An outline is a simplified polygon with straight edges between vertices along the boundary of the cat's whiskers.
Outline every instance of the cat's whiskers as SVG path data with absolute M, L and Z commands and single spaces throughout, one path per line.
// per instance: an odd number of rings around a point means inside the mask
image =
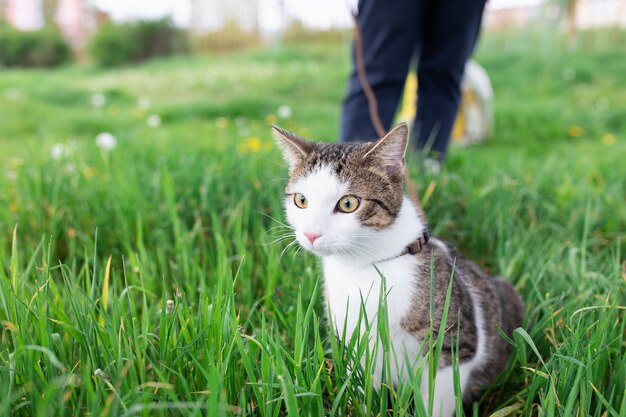
M 295 232 L 287 232 L 277 236 L 273 241 L 263 244 L 266 246 L 274 245 L 274 244 L 278 243 L 287 239 L 294 239 L 296 236 Z
M 364 250 L 371 250 L 371 252 L 375 252 L 380 250 L 381 249 L 377 247 L 366 243 L 361 241 L 356 240 L 352 242 L 352 245 Z
M 277 178 L 276 178 L 269 180 L 265 182 L 265 185 L 269 185 L 275 182 L 280 181 L 282 184 L 290 179 L 287 177 L 279 177 Z
M 266 157 L 260 157 L 259 159 L 264 161 L 269 162 L 278 166 L 286 169 L 289 168 L 289 165 L 282 160 L 281 161 L 277 161 L 274 159 L 273 159 Z
M 289 239 L 293 239 L 281 252 L 281 259 L 284 254 L 291 246 L 297 242 L 296 238 L 295 229 L 293 226 L 284 223 L 270 215 L 260 211 L 256 212 L 268 218 L 277 224 L 266 231 L 266 235 L 273 235 L 274 239 L 270 242 L 261 244 L 264 246 L 270 246 L 278 244 L 284 241 Z
M 352 246 L 348 249 L 350 249 L 350 254 L 355 257 L 358 262 L 358 263 L 365 264 L 370 263 L 369 260 L 371 257 L 371 253 L 365 250 L 365 249 L 358 246 Z
M 280 225 L 267 230 L 264 236 L 269 236 L 270 239 L 274 239 L 269 242 L 265 243 L 259 243 L 259 245 L 267 247 L 277 244 L 284 241 L 288 239 L 293 239 L 296 237 L 294 228 Z
M 335 249 L 336 253 L 339 257 L 343 258 L 348 261 L 355 264 L 367 264 L 367 256 L 370 254 L 365 249 L 354 245 L 348 246 L 341 246 Z
M 295 239 L 287 245 L 281 252 L 279 259 L 282 259 L 283 255 L 291 248 L 293 247 L 293 245 L 298 243 L 299 242 Z
M 256 211 L 256 213 L 260 214 L 279 224 L 279 225 L 287 227 L 293 229 L 293 226 L 287 224 L 275 218 L 268 214 L 261 211 Z
M 366 255 L 370 257 L 380 250 L 380 248 L 358 240 L 353 240 L 351 243 L 351 247 L 359 251 L 360 254 Z
M 278 239 L 285 236 L 291 236 L 295 238 L 296 234 L 295 230 L 283 229 L 278 229 L 273 231 L 266 234 L 266 237 L 268 237 L 268 239 Z
M 290 230 L 294 230 L 294 228 L 286 225 L 277 225 L 267 229 L 266 233 L 267 232 L 272 232 L 276 230 L 285 230 L 283 229 Z

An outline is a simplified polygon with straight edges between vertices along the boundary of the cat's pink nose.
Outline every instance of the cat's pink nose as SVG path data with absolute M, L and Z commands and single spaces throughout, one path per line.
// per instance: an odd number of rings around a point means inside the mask
M 313 244 L 315 240 L 321 236 L 321 234 L 316 234 L 312 233 L 304 232 L 304 234 L 311 243 L 312 244 Z

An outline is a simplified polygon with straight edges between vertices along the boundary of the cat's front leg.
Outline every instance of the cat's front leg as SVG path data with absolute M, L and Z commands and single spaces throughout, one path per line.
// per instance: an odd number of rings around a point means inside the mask
M 438 370 L 435 379 L 432 401 L 433 407 L 432 417 L 454 417 L 456 408 L 456 399 L 454 387 L 454 370 L 452 366 L 448 366 Z M 461 390 L 463 391 L 467 385 L 468 380 L 471 373 L 471 369 L 469 369 L 469 364 L 461 364 L 458 369 Z M 429 384 L 427 372 L 425 371 L 421 388 L 421 392 L 425 407 L 428 409 L 429 403 Z

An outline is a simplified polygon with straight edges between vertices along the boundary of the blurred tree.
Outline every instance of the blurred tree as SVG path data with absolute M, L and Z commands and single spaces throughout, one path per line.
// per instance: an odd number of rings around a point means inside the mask
M 154 20 L 143 20 L 125 23 L 106 23 L 101 26 L 96 34 L 89 40 L 89 49 L 91 57 L 101 66 L 112 66 L 138 62 L 154 57 L 188 52 L 188 48 L 186 32 L 176 27 L 169 18 Z
M 578 35 L 577 24 L 576 20 L 579 2 L 579 0 L 552 0 L 545 3 L 552 4 L 558 7 L 559 13 L 559 19 L 563 22 L 567 46 L 570 50 L 576 47 Z
M 58 5 L 58 0 L 42 0 L 42 5 L 44 21 L 45 24 L 54 24 L 54 22 Z
M 577 42 L 577 34 L 578 34 L 576 21 L 577 11 L 579 0 L 562 0 L 565 4 L 565 28 L 566 32 L 567 42 L 569 49 L 575 49 Z
M 53 67 L 68 62 L 71 57 L 70 49 L 67 43 L 63 38 L 58 28 L 51 26 L 47 26 L 41 29 L 30 31 L 26 31 L 15 28 L 4 22 L 0 22 L 0 67 Z

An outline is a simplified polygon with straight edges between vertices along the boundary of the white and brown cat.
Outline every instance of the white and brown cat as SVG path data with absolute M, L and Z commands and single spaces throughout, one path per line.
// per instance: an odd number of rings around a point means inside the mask
M 407 378 L 408 370 L 420 363 L 431 326 L 435 338 L 440 327 L 451 275 L 453 279 L 443 347 L 434 384 L 433 416 L 450 417 L 454 415 L 455 405 L 452 364 L 453 350 L 458 354 L 460 384 L 465 402 L 471 400 L 500 373 L 511 355 L 512 347 L 499 335 L 499 327 L 509 336 L 522 322 L 524 310 L 522 301 L 515 289 L 506 281 L 488 276 L 477 265 L 461 256 L 453 246 L 430 235 L 415 206 L 403 192 L 404 158 L 408 140 L 408 126 L 400 124 L 378 141 L 366 143 L 329 143 L 311 142 L 275 127 L 274 133 L 289 165 L 290 177 L 285 193 L 286 215 L 300 245 L 320 257 L 323 263 L 325 299 L 338 335 L 346 328 L 348 339 L 357 328 L 360 310 L 364 307 L 369 320 L 375 323 L 379 306 L 381 274 L 385 277 L 388 325 L 391 343 L 395 354 L 403 362 L 391 368 L 393 383 L 397 385 Z M 424 378 L 421 389 L 423 401 L 428 404 L 428 381 Z M 381 378 L 382 361 L 378 361 L 374 378 Z M 433 317 L 429 314 L 432 293 Z

